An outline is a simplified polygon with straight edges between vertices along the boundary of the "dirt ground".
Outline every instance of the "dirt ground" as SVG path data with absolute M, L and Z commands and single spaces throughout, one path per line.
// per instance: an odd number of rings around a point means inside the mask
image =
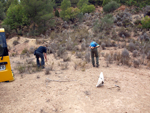
M 83 60 L 77 59 L 72 55 L 71 60 L 69 63 L 69 68 L 66 70 L 61 70 L 57 63 L 63 60 L 59 59 L 56 60 L 52 54 L 48 54 L 48 62 L 54 62 L 54 68 L 49 75 L 45 75 L 45 70 L 31 74 L 23 73 L 25 74 L 19 74 L 15 67 L 18 62 L 22 62 L 25 60 L 20 59 L 19 55 L 15 57 L 10 57 L 11 65 L 12 69 L 15 74 L 15 81 L 6 83 L 7 82 L 0 83 L 0 113 L 149 113 L 150 111 L 150 70 L 143 66 L 139 68 L 130 67 L 117 65 L 114 63 L 106 67 L 106 63 L 104 57 L 100 56 L 99 62 L 101 67 L 97 68 L 92 67 L 91 62 L 87 65 L 84 71 L 79 69 L 75 70 L 74 67 L 74 62 L 77 61 L 79 62 Z M 101 72 L 103 72 L 105 81 L 104 82 L 104 86 L 97 88 L 96 86 L 99 76 Z M 67 82 L 58 82 L 52 81 L 48 82 L 48 79 L 54 80 L 65 81 Z M 32 54 L 30 58 L 35 58 Z M 116 85 L 120 87 L 116 87 Z

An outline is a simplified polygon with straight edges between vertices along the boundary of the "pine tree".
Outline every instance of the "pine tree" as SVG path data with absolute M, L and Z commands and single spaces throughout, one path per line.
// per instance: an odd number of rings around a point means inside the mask
M 2 3 L 0 1 L 0 20 L 3 20 L 5 17 L 4 8 Z
M 61 4 L 61 9 L 62 11 L 60 13 L 60 17 L 64 19 L 65 17 L 65 12 L 70 6 L 71 8 L 71 4 L 70 0 L 63 0 L 63 2 Z
M 59 13 L 57 9 L 55 12 L 55 16 L 59 17 Z
M 63 2 L 61 4 L 61 10 L 64 11 L 68 8 L 71 7 L 71 3 L 70 0 L 63 0 Z
M 16 30 L 17 35 L 18 33 L 18 29 L 22 29 L 25 24 L 27 24 L 28 20 L 27 15 L 25 12 L 24 6 L 23 8 L 20 4 L 14 5 L 16 4 L 13 4 L 8 8 L 6 18 L 3 23 L 3 25 L 10 25 L 10 28 Z
M 77 5 L 79 9 L 82 8 L 83 5 L 88 4 L 88 0 L 79 0 L 78 4 Z
M 35 35 L 35 30 L 36 26 L 42 27 L 40 26 L 44 27 L 44 29 L 42 28 L 44 30 L 46 30 L 46 26 L 50 24 L 51 22 L 52 21 L 48 21 L 53 17 L 53 12 L 52 14 L 53 10 L 54 2 L 51 0 L 22 0 L 22 3 L 24 6 L 28 15 L 29 20 L 30 18 L 30 23 L 33 27 L 32 26 L 33 30 L 33 35 Z

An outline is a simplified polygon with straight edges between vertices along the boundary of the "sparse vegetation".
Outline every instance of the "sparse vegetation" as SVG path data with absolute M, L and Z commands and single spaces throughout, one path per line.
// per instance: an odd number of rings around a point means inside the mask
M 24 64 L 20 64 L 15 68 L 17 69 L 19 73 L 24 73 L 26 70 L 26 66 Z
M 129 53 L 127 49 L 125 49 L 122 51 L 121 58 L 121 63 L 124 65 L 129 65 L 130 58 Z
M 45 70 L 45 75 L 46 75 L 50 74 L 50 68 L 48 66 Z
M 126 38 L 130 37 L 130 33 L 123 28 L 122 27 L 119 31 L 118 35 L 123 38 Z
M 132 42 L 130 42 L 128 46 L 128 50 L 132 52 L 133 51 L 137 48 L 136 47 L 134 43 Z
M 28 53 L 28 49 L 25 48 L 21 53 L 22 55 Z
M 2 112 L 9 112 L 9 109 L 4 109 L 13 104 L 18 105 L 16 102 L 20 103 L 19 99 L 23 98 L 27 98 L 26 100 L 32 101 L 31 95 L 33 92 L 35 97 L 42 96 L 42 101 L 35 98 L 33 103 L 46 102 L 45 106 L 41 106 L 41 108 L 33 109 L 37 105 L 31 107 L 25 106 L 25 110 L 28 112 L 61 112 L 84 111 L 83 105 L 75 106 L 65 106 L 69 103 L 71 105 L 72 100 L 77 101 L 73 104 L 78 104 L 78 97 L 76 100 L 74 97 L 86 96 L 86 99 L 80 99 L 81 103 L 87 101 L 88 98 L 92 99 L 88 105 L 96 107 L 96 111 L 89 109 L 89 112 L 100 112 L 101 108 L 94 103 L 93 98 L 102 99 L 98 96 L 110 97 L 108 93 L 116 94 L 116 89 L 120 89 L 119 95 L 130 98 L 128 91 L 132 89 L 132 97 L 136 97 L 135 92 L 139 95 L 144 93 L 140 91 L 148 90 L 144 96 L 146 100 L 148 97 L 149 87 L 145 87 L 140 84 L 143 80 L 146 86 L 149 81 L 150 57 L 150 35 L 149 28 L 143 27 L 147 21 L 142 22 L 143 14 L 145 11 L 140 9 L 136 13 L 135 8 L 135 0 L 89 0 L 90 4 L 89 6 L 88 0 L 59 0 L 55 0 L 56 4 L 59 1 L 59 6 L 55 5 L 55 9 L 53 12 L 53 3 L 51 6 L 37 3 L 37 4 L 31 4 L 37 0 L 31 0 L 29 5 L 33 6 L 34 5 L 37 10 L 44 9 L 39 12 L 30 14 L 27 18 L 22 18 L 29 20 L 29 22 L 21 25 L 22 27 L 17 28 L 19 35 L 19 32 L 24 35 L 18 40 L 20 44 L 14 47 L 10 44 L 9 51 L 12 70 L 16 69 L 16 81 L 14 85 L 18 84 L 18 86 L 6 87 L 9 91 L 9 88 L 16 89 L 15 95 L 19 94 L 20 90 L 27 88 L 26 94 L 20 95 L 19 98 L 14 98 L 13 103 L 7 105 L 6 102 L 2 102 Z M 44 42 L 48 42 L 47 53 L 48 62 L 45 62 L 45 69 L 39 68 L 37 67 L 35 55 L 33 55 L 35 48 L 44 44 Z M 89 46 L 92 40 L 101 45 L 98 49 L 100 67 L 92 66 L 91 57 L 91 49 Z M 98 78 L 101 71 L 104 72 L 104 77 L 106 81 L 106 86 L 99 88 L 103 90 L 101 95 L 97 93 L 99 89 L 93 89 L 95 86 Z M 107 108 L 110 107 L 109 112 L 117 112 L 116 105 L 111 104 L 101 112 L 108 112 Z M 125 105 L 132 101 L 132 107 L 142 104 L 147 101 L 135 103 L 131 99 L 127 99 L 128 103 L 124 100 Z M 15 36 L 15 30 L 6 33 L 7 36 L 12 34 L 6 39 L 12 43 L 12 39 L 9 38 Z M 148 111 L 148 104 L 139 107 L 138 112 L 144 112 Z M 107 100 L 105 101 L 101 101 L 100 104 L 103 103 L 103 106 L 108 105 Z M 127 92 L 124 94 L 124 86 L 128 85 L 128 82 L 130 87 L 126 87 Z M 128 112 L 133 112 L 138 111 L 135 109 L 128 109 Z M 131 7 L 124 6 L 121 10 L 123 4 L 134 5 Z M 119 107 L 119 111 L 126 112 L 123 107 Z M 51 20 L 55 20 L 54 26 L 51 26 Z M 4 86 L 9 86 L 9 84 L 2 84 L 2 89 Z M 82 2 L 79 7 L 77 4 L 78 1 Z M 101 6 L 103 2 L 105 4 L 103 10 Z M 33 9 L 35 7 L 30 7 L 27 5 L 29 9 Z M 47 6 L 47 10 L 43 7 L 41 5 Z M 115 10 L 120 4 L 121 6 L 119 9 Z M 17 42 L 13 42 L 13 45 L 17 45 Z M 30 82 L 30 84 L 24 84 L 24 82 Z M 17 112 L 17 108 L 11 110 Z M 18 75 L 22 77 L 19 81 Z M 140 85 L 141 90 L 137 90 Z M 6 98 L 8 103 L 12 103 Z M 140 1 L 140 3 L 145 3 L 147 2 Z M 69 101 L 68 98 L 61 98 L 69 96 Z M 23 4 L 20 1 L 20 3 L 23 8 Z M 24 36 L 28 36 L 28 38 L 23 38 Z M 21 50 L 23 47 L 27 47 L 25 49 Z M 61 12 L 59 16 L 58 10 Z M 55 17 L 51 16 L 55 13 Z M 34 16 L 35 14 L 36 16 L 31 18 L 30 16 Z M 49 79 L 49 83 L 45 81 Z M 37 32 L 37 37 L 31 35 L 36 35 Z M 72 96 L 69 95 L 73 92 Z M 73 1 L 76 4 L 72 4 Z M 142 76 L 142 79 L 138 78 Z M 106 94 L 104 92 L 108 90 Z M 111 98 L 114 102 L 114 98 Z M 48 108 L 47 105 L 51 105 Z M 137 2 L 139 5 L 139 0 Z M 96 4 L 101 4 L 100 6 Z M 113 87 L 115 88 L 108 88 Z
M 13 43 L 14 46 L 20 43 L 16 40 L 14 40 Z

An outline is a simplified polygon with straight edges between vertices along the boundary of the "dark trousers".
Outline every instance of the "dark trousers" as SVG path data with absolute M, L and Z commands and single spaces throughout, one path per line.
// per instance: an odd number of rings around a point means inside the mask
M 97 48 L 93 48 L 95 49 L 91 49 L 91 56 L 92 60 L 92 64 L 95 68 L 95 62 L 94 57 L 96 57 L 96 63 L 98 67 L 99 65 L 99 58 Z
M 37 51 L 35 53 L 37 61 L 37 66 L 40 67 L 39 57 L 40 59 L 41 57 L 41 66 L 44 66 L 45 64 L 44 60 L 44 56 L 43 53 L 41 53 Z

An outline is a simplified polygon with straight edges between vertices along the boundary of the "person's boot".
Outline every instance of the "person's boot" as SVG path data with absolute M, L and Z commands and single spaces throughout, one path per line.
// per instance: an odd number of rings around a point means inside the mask
M 44 67 L 46 66 L 42 66 L 42 69 L 46 68 Z
M 40 68 L 40 65 L 37 65 L 37 68 Z

